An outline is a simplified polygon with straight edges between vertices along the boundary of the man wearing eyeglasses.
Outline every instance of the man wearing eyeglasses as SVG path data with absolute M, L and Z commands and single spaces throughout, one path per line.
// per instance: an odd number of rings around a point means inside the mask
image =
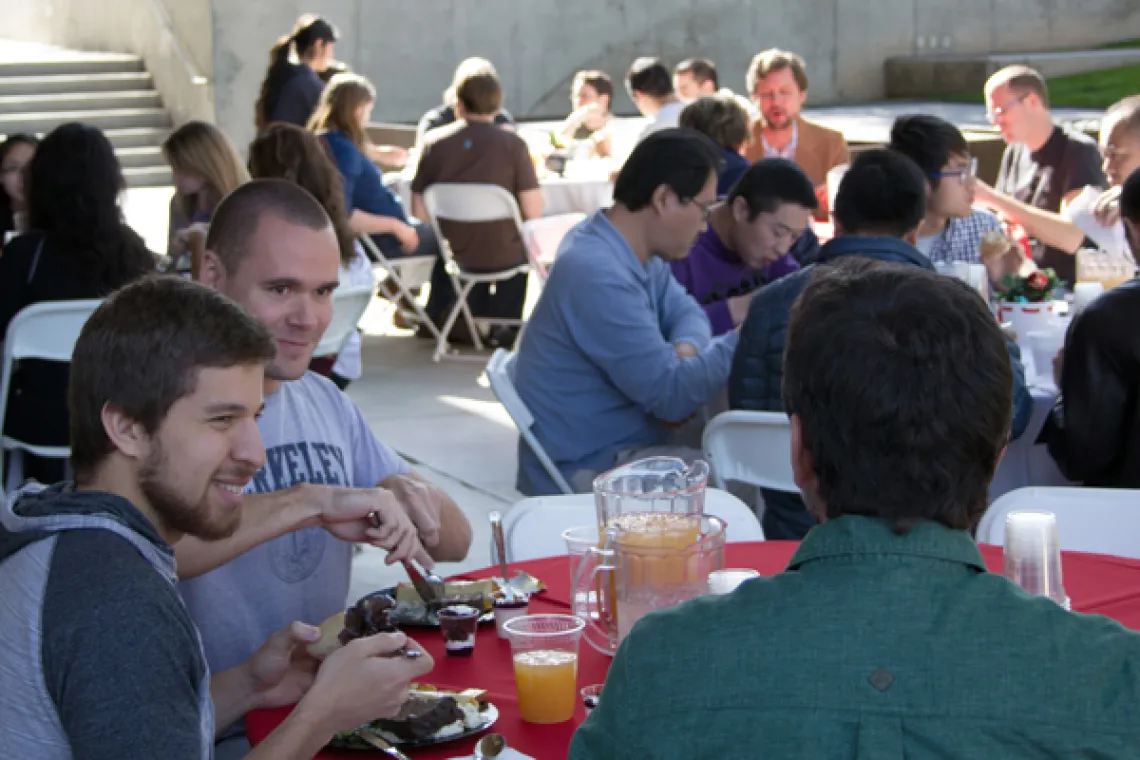
M 935 264 L 962 262 L 974 264 L 983 263 L 981 249 L 983 237 L 989 232 L 1001 229 L 1001 223 L 994 214 L 986 210 L 974 208 L 977 161 L 971 157 L 964 135 L 952 124 L 935 116 L 921 114 L 900 116 L 892 126 L 890 147 L 914 161 L 925 174 L 927 182 L 927 198 L 926 213 L 919 226 L 916 247 Z
M 1101 167 L 1101 157 L 1093 139 L 1054 123 L 1050 112 L 1047 85 L 1041 74 L 1026 66 L 1009 66 L 995 73 L 985 85 L 985 98 L 990 121 L 997 126 L 1008 145 L 1003 157 L 995 191 L 1032 206 L 1054 212 L 1060 211 L 1062 202 L 1070 200 L 1086 186 L 1106 187 L 1106 182 Z M 1063 250 L 1042 245 L 1038 265 L 1053 268 L 1061 279 L 1071 286 L 1076 275 L 1075 256 Z

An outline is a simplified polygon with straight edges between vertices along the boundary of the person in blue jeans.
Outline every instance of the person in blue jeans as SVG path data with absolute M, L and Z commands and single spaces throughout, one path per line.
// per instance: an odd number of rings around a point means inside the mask
M 820 248 L 812 264 L 828 264 L 845 257 L 857 257 L 933 270 L 932 262 L 914 246 L 918 228 L 926 213 L 927 181 L 921 169 L 909 158 L 892 150 L 872 150 L 859 154 L 842 180 L 833 209 L 837 237 Z M 766 287 L 754 298 L 740 332 L 740 341 L 734 357 L 728 388 L 730 409 L 783 411 L 783 364 L 792 309 L 817 267 L 809 266 Z M 763 528 L 767 539 L 801 540 L 816 523 L 798 494 L 762 489 L 764 504 Z M 1020 437 L 1028 426 L 1032 411 L 1032 398 L 1027 387 L 1018 347 L 1013 341 L 1006 340 L 1013 376 L 1013 408 L 1010 439 Z
M 390 259 L 416 255 L 438 255 L 439 247 L 430 225 L 409 215 L 395 192 L 385 185 L 380 169 L 369 158 L 370 145 L 365 131 L 375 100 L 375 89 L 365 78 L 352 74 L 339 74 L 332 79 L 323 93 L 316 112 L 309 124 L 309 128 L 323 138 L 344 180 L 344 192 L 350 225 L 354 232 L 371 236 L 385 256 Z

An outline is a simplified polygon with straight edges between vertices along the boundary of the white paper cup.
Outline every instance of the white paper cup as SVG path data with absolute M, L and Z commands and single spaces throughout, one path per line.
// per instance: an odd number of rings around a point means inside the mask
M 744 582 L 760 575 L 758 571 L 751 569 L 726 569 L 711 572 L 708 577 L 709 593 L 716 595 L 729 594 Z

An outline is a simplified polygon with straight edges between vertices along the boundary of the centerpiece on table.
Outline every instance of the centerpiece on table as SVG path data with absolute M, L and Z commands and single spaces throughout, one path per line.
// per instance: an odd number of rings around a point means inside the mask
M 1030 332 L 1047 329 L 1056 307 L 1054 295 L 1061 282 L 1052 268 L 1034 271 L 1025 275 L 1005 275 L 996 291 L 999 300 L 998 311 L 999 322 L 1010 322 L 1018 337 L 1019 342 L 1025 342 Z

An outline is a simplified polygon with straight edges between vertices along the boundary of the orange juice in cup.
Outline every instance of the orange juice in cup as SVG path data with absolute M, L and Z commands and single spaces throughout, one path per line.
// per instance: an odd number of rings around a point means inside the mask
M 577 681 L 578 648 L 585 622 L 573 615 L 527 615 L 510 620 L 502 626 L 510 641 L 520 714 L 524 721 L 539 724 L 561 723 L 572 719 L 578 696 Z
M 513 655 L 514 672 L 520 711 L 523 721 L 539 724 L 561 723 L 573 717 L 577 694 L 577 654 L 558 650 L 530 650 Z

